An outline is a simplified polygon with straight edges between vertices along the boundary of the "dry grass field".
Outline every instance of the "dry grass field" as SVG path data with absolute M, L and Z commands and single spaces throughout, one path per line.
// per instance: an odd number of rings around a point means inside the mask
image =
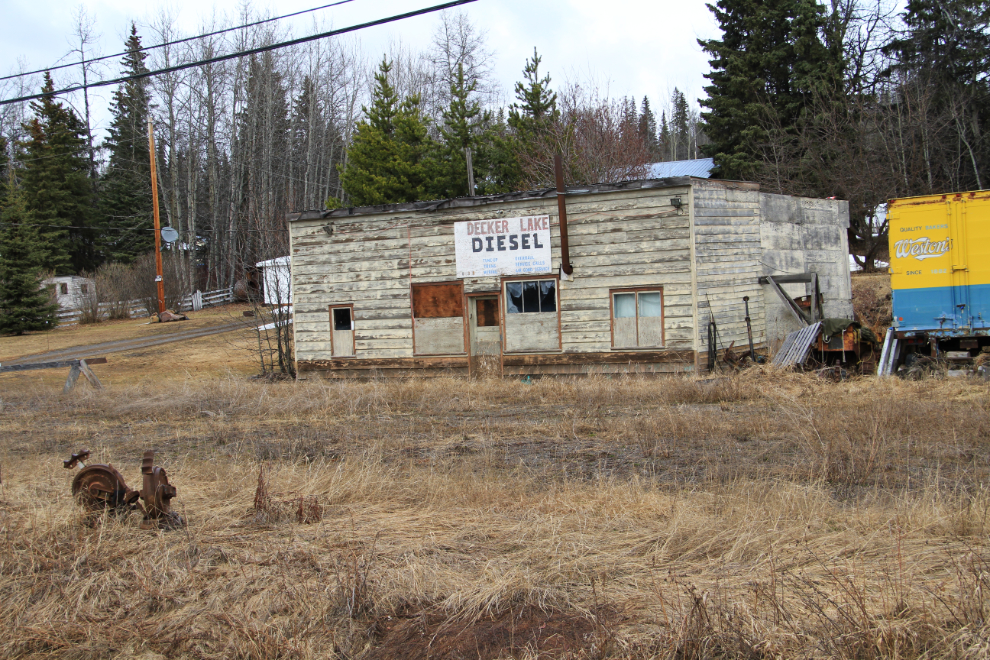
M 160 658 L 986 658 L 990 653 L 990 387 L 979 380 L 860 380 L 832 383 L 801 375 L 759 371 L 708 380 L 591 377 L 583 380 L 433 380 L 269 383 L 248 380 L 235 370 L 224 376 L 158 370 L 114 381 L 113 369 L 125 356 L 102 367 L 109 388 L 99 393 L 82 386 L 68 396 L 46 380 L 0 377 L 0 653 L 3 657 Z M 173 505 L 188 521 L 187 529 L 168 532 L 141 531 L 137 513 L 88 526 L 68 492 L 72 475 L 60 462 L 82 446 L 118 467 L 132 487 L 138 486 L 141 452 L 153 447 L 179 493 Z

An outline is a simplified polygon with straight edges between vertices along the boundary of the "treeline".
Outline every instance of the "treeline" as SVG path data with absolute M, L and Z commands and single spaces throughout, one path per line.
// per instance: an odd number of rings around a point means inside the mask
M 712 58 L 702 120 L 710 143 L 701 148 L 717 162 L 716 176 L 760 181 L 766 191 L 850 200 L 851 219 L 850 244 L 857 261 L 868 268 L 878 259 L 887 260 L 887 225 L 880 206 L 890 198 L 980 189 L 986 185 L 990 156 L 990 125 L 988 75 L 990 63 L 990 4 L 980 0 L 910 0 L 900 14 L 885 0 L 836 0 L 826 5 L 810 0 L 769 0 L 761 3 L 721 0 L 712 6 L 723 33 L 721 39 L 699 42 Z
M 151 178 L 147 123 L 154 123 L 161 223 L 175 227 L 181 238 L 169 248 L 172 258 L 183 261 L 189 286 L 220 287 L 239 282 L 254 263 L 287 252 L 285 216 L 290 211 L 453 197 L 470 194 L 467 162 L 469 149 L 476 195 L 552 185 L 552 155 L 564 153 L 568 182 L 597 182 L 644 176 L 649 162 L 695 157 L 704 141 L 695 112 L 679 89 L 661 103 L 659 119 L 648 99 L 610 99 L 576 83 L 555 90 L 537 51 L 522 64 L 522 77 L 508 102 L 494 79 L 485 37 L 463 14 L 445 13 L 439 16 L 430 49 L 416 53 L 398 46 L 370 64 L 348 40 L 332 39 L 122 83 L 112 94 L 112 122 L 102 143 L 93 138 L 88 94 L 75 102 L 49 97 L 21 109 L 9 105 L 0 110 L 5 194 L 20 199 L 18 222 L 33 224 L 44 253 L 41 266 L 58 274 L 89 272 L 107 263 L 131 263 L 153 248 Z M 142 45 L 179 39 L 172 19 L 163 15 L 141 31 L 132 26 L 120 70 L 102 73 L 133 75 L 282 41 L 287 35 L 269 27 L 256 27 L 142 52 Z M 77 15 L 78 55 L 92 49 L 92 26 L 84 14 Z M 41 85 L 46 92 L 59 87 L 47 73 Z M 236 21 L 247 24 L 253 18 L 245 11 Z M 204 25 L 203 32 L 215 32 L 220 25 Z M 89 80 L 100 76 L 86 67 Z

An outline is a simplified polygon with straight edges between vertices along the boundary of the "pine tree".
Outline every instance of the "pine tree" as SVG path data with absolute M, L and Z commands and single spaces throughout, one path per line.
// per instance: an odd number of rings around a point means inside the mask
M 365 118 L 357 124 L 353 141 L 348 151 L 347 167 L 342 170 L 342 183 L 352 205 L 359 206 L 417 201 L 436 193 L 436 164 L 431 156 L 435 151 L 435 144 L 429 135 L 426 121 L 419 109 L 419 97 L 414 95 L 400 101 L 397 93 L 390 80 L 391 63 L 383 59 L 376 74 L 371 107 L 362 107 Z
M 22 194 L 12 192 L 0 219 L 0 334 L 10 334 L 21 335 L 25 332 L 50 329 L 57 325 L 57 306 L 52 303 L 49 295 L 42 285 L 42 271 L 47 259 L 38 227 L 32 222 Z
M 124 81 L 113 94 L 111 108 L 113 117 L 104 146 L 109 152 L 108 165 L 101 182 L 100 191 L 101 258 L 105 260 L 128 263 L 153 249 L 154 243 L 152 202 L 150 172 L 150 154 L 147 133 L 150 99 L 148 78 Z M 144 63 L 147 56 L 141 50 L 141 40 L 133 23 L 131 32 L 125 44 L 126 54 L 123 61 L 122 75 L 137 75 L 149 71 Z
M 699 40 L 699 44 L 711 55 L 711 72 L 704 75 L 712 83 L 704 88 L 709 97 L 700 101 L 709 111 L 701 113 L 705 133 L 710 141 L 703 149 L 705 155 L 714 157 L 718 176 L 741 179 L 754 176 L 759 164 L 756 151 L 766 141 L 768 123 L 788 130 L 794 127 L 814 91 L 840 85 L 843 68 L 841 50 L 826 47 L 820 37 L 826 22 L 823 7 L 815 0 L 767 0 L 763 2 L 748 0 L 720 0 L 710 6 L 722 30 L 722 40 Z
M 658 131 L 657 122 L 649 103 L 648 98 L 644 95 L 641 106 L 638 123 L 638 129 L 639 137 L 649 152 L 651 157 L 656 160 L 662 160 L 659 152 Z
M 9 158 L 7 150 L 7 142 L 5 137 L 0 136 L 0 213 L 3 209 L 7 198 L 8 190 L 11 184 L 10 179 L 11 173 L 9 167 Z
M 559 115 L 557 104 L 557 94 L 550 89 L 551 78 L 549 74 L 541 79 L 539 73 L 539 66 L 542 60 L 534 47 L 533 59 L 527 59 L 523 72 L 525 82 L 515 82 L 515 93 L 518 103 L 513 103 L 509 108 L 508 123 L 524 140 L 528 134 L 538 130 L 543 123 L 557 119 Z
M 690 144 L 689 107 L 685 95 L 675 87 L 672 94 L 671 103 L 673 110 L 671 121 L 671 133 L 672 145 L 671 160 L 683 160 L 691 158 L 690 151 Z
M 476 184 L 476 193 L 485 194 L 487 181 L 483 175 L 487 170 L 487 147 L 490 142 L 488 134 L 492 119 L 488 111 L 482 112 L 479 103 L 470 97 L 476 88 L 476 81 L 466 82 L 462 64 L 459 64 L 450 86 L 450 102 L 448 108 L 442 112 L 443 124 L 439 130 L 442 140 L 440 160 L 442 170 L 439 183 L 444 197 L 456 197 L 471 194 L 468 187 L 465 149 L 470 148 L 472 152 L 472 169 Z
M 44 267 L 59 274 L 67 274 L 93 267 L 92 190 L 88 177 L 89 167 L 86 151 L 85 128 L 74 112 L 55 100 L 52 95 L 30 104 L 35 116 L 23 125 L 28 138 L 20 143 L 19 159 L 23 165 L 21 177 L 25 204 L 30 214 L 30 221 L 38 225 L 40 239 L 46 243 Z M 54 82 L 46 72 L 42 92 L 54 92 Z

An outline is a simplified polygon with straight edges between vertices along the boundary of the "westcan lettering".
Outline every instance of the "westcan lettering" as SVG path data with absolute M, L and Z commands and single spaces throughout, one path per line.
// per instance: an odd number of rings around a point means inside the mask
M 528 250 L 544 249 L 544 245 L 540 240 L 538 233 L 515 234 L 492 236 L 487 236 L 483 238 L 472 237 L 472 252 L 482 252 Z
M 951 239 L 947 238 L 940 241 L 933 241 L 927 237 L 921 237 L 916 239 L 906 239 L 895 242 L 895 252 L 896 258 L 907 258 L 912 257 L 919 260 L 941 257 L 951 249 Z

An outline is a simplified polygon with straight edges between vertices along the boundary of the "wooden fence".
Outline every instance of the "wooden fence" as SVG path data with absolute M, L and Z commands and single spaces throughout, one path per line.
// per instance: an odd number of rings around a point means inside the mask
M 233 286 L 227 288 L 205 292 L 197 291 L 184 296 L 177 311 L 195 311 L 207 307 L 230 303 L 234 301 Z M 137 299 L 126 302 L 127 308 L 127 318 L 148 318 L 148 307 L 145 299 Z M 66 326 L 79 324 L 84 314 L 81 309 L 72 309 L 68 310 L 60 310 L 57 314 L 60 326 Z M 100 318 L 107 318 L 112 307 L 121 305 L 126 303 L 99 303 Z

